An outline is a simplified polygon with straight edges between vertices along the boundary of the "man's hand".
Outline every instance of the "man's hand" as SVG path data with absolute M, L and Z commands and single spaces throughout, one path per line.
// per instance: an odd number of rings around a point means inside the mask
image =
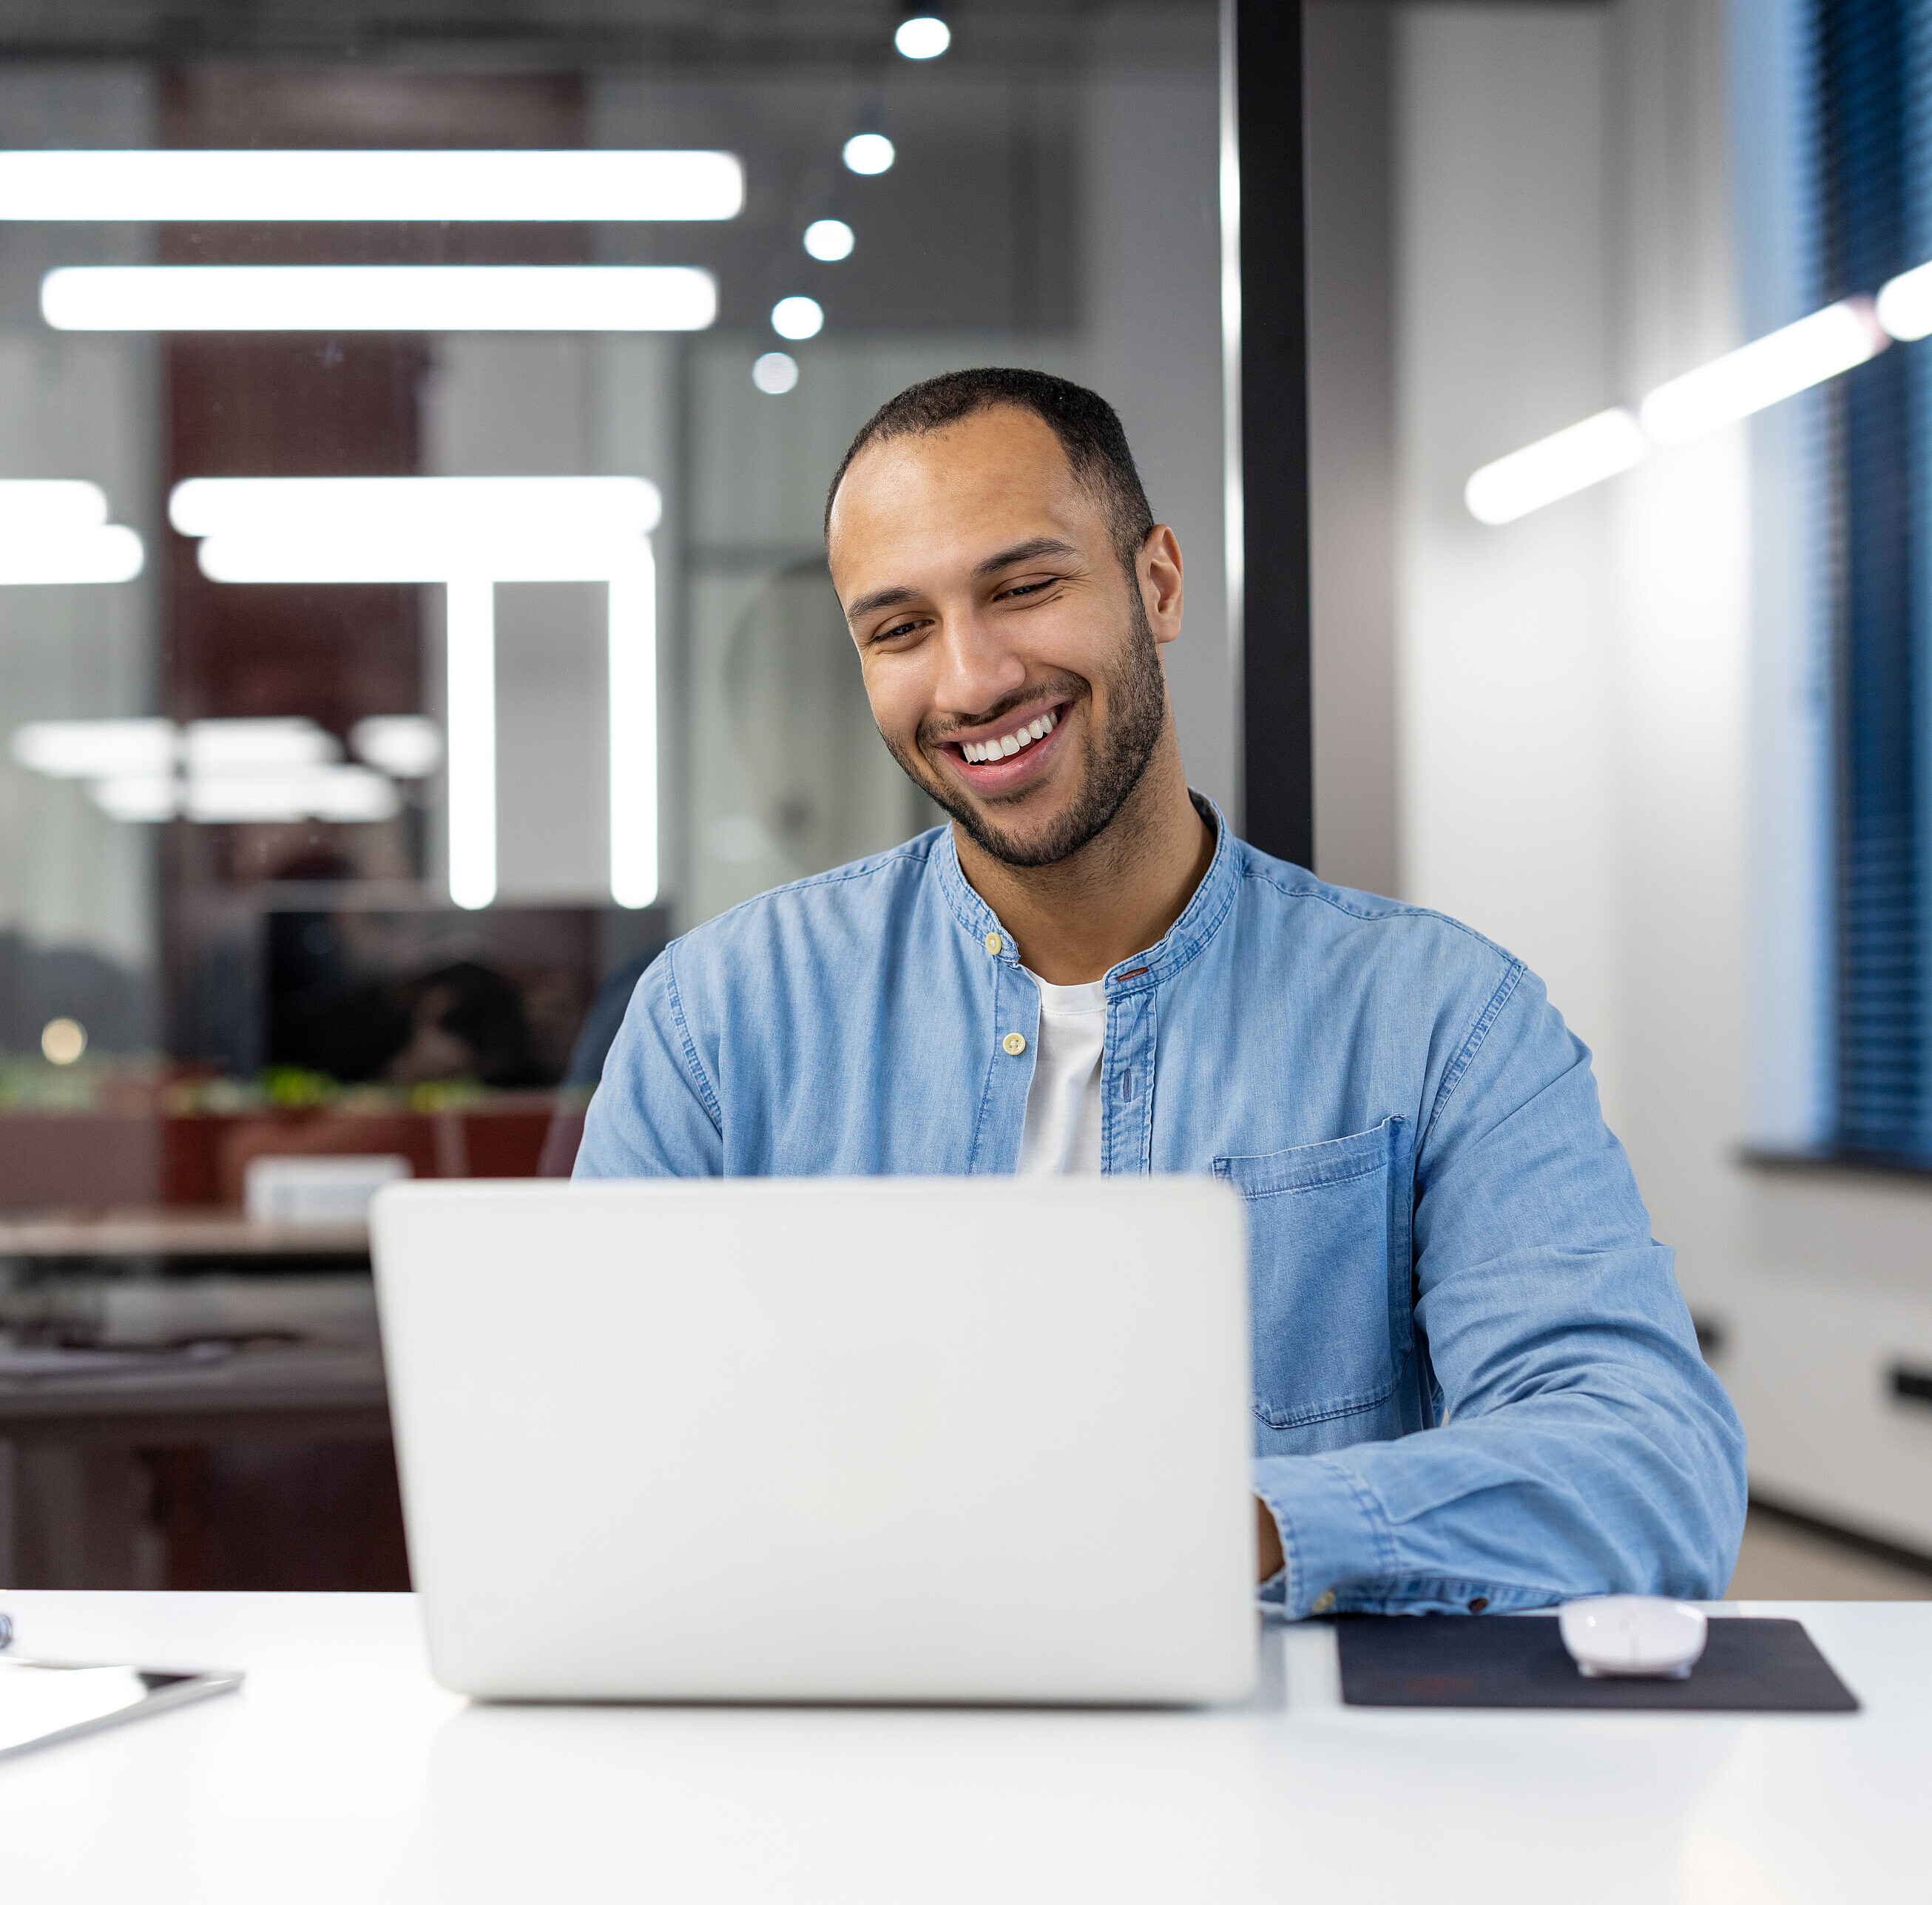
M 1285 1558 L 1276 1522 L 1264 1502 L 1258 1495 L 1256 1498 L 1257 1523 L 1258 1580 L 1264 1582 L 1284 1566 Z

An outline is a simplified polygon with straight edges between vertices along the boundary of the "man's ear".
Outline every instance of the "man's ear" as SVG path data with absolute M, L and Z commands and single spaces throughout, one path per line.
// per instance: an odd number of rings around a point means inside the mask
M 1158 643 L 1172 642 L 1180 632 L 1184 604 L 1183 560 L 1178 543 L 1170 526 L 1157 524 L 1144 538 L 1136 561 L 1136 577 L 1149 623 Z

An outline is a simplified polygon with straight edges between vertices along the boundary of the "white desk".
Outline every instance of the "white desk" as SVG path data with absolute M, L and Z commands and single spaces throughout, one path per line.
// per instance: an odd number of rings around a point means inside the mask
M 1197 1713 L 686 1708 L 468 1708 L 428 1681 L 409 1597 L 21 1593 L 0 1595 L 17 1621 L 22 1652 L 248 1670 L 244 1693 L 0 1764 L 0 1891 L 26 1901 L 640 1901 L 1009 1905 L 1009 1901 L 1443 1901 L 1713 1905 L 1932 1897 L 1924 1832 L 1932 1751 L 1932 1604 L 1754 1604 L 1801 1618 L 1866 1707 L 1849 1718 L 1354 1711 L 1338 1705 L 1332 1635 L 1318 1626 L 1268 1634 L 1262 1690 L 1241 1710 Z

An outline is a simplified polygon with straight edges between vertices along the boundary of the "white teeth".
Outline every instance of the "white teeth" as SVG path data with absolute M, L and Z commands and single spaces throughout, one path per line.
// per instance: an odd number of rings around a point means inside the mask
M 989 742 L 961 743 L 961 752 L 966 762 L 976 764 L 1011 757 L 1052 732 L 1058 726 L 1058 715 L 1051 711 L 1011 734 Z

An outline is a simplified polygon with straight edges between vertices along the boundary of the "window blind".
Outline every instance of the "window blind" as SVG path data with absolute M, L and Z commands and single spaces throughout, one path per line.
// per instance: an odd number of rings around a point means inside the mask
M 1928 782 L 1928 550 L 1927 381 L 1922 346 L 1897 346 L 1838 381 L 1828 403 L 1833 638 L 1836 678 L 1836 1149 L 1911 1162 L 1932 1161 L 1932 980 Z M 1923 212 L 1926 57 L 1932 0 L 1814 0 L 1821 278 L 1826 299 L 1874 292 L 1887 278 L 1928 256 Z

